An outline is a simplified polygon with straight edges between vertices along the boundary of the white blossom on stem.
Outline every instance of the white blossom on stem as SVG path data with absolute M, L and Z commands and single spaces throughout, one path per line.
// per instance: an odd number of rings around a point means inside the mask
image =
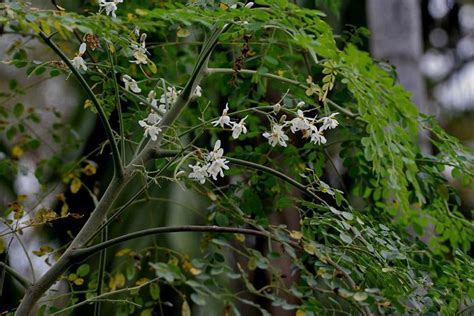
M 140 120 L 142 121 L 139 121 L 139 125 L 144 128 L 144 135 L 145 137 L 150 136 L 150 137 L 152 141 L 156 141 L 158 137 L 159 134 L 162 130 L 159 126 L 155 125 L 147 124 L 144 120 Z
M 211 177 L 215 180 L 217 180 L 217 176 L 219 175 L 224 178 L 224 170 L 228 170 L 230 166 L 227 166 L 228 162 L 227 160 L 223 158 L 219 158 L 211 162 L 211 163 L 207 171 Z
M 117 9 L 117 4 L 123 2 L 123 0 L 115 0 L 111 1 L 99 0 L 99 5 L 101 8 L 105 8 L 106 15 L 110 15 L 115 18 L 116 16 L 115 12 Z
M 222 129 L 224 126 L 225 125 L 231 126 L 231 120 L 227 113 L 229 109 L 228 107 L 228 103 L 227 102 L 225 108 L 223 111 L 221 117 L 217 120 L 212 122 L 213 125 L 216 126 L 220 125 Z
M 304 115 L 303 111 L 299 109 L 298 109 L 297 113 L 297 117 L 288 122 L 290 125 L 290 130 L 294 133 L 301 130 L 302 131 L 306 131 L 310 129 L 311 129 L 311 125 L 307 118 Z
M 77 55 L 71 61 L 71 62 L 74 67 L 75 68 L 79 70 L 82 69 L 83 71 L 87 71 L 87 67 L 83 58 L 82 59 L 82 55 L 86 52 L 86 43 L 82 43 L 79 48 L 79 51 Z
M 208 169 L 208 165 L 202 165 L 199 163 L 194 164 L 196 165 L 189 165 L 189 166 L 193 171 L 189 174 L 189 178 L 202 184 L 204 184 L 206 180 L 206 179 L 209 175 L 207 171 Z
M 327 142 L 326 138 L 324 137 L 322 133 L 322 129 L 318 129 L 317 127 L 313 125 L 312 128 L 312 130 L 310 142 L 314 143 L 319 145 L 324 144 Z
M 160 99 L 159 101 L 165 106 L 164 108 L 166 109 L 172 106 L 176 101 L 180 92 L 182 92 L 180 90 L 176 90 L 176 88 L 172 87 L 167 87 L 167 91 L 161 95 Z
M 336 112 L 334 114 L 333 112 L 330 116 L 321 118 L 319 121 L 322 121 L 323 125 L 320 128 L 321 131 L 329 129 L 333 129 L 337 127 L 339 124 L 339 122 L 333 118 L 340 113 Z
M 274 147 L 278 144 L 284 147 L 288 146 L 285 142 L 289 140 L 288 136 L 284 133 L 283 128 L 285 126 L 277 124 L 273 124 L 271 133 L 267 132 L 263 133 L 263 136 L 268 139 L 270 145 Z
M 234 139 L 238 139 L 241 133 L 245 134 L 247 133 L 247 129 L 245 125 L 245 121 L 248 116 L 246 116 L 238 123 L 232 123 L 232 136 Z
M 201 87 L 198 85 L 197 85 L 194 91 L 193 96 L 196 97 L 201 97 L 202 95 L 202 87 Z
M 131 46 L 133 52 L 132 54 L 135 59 L 136 60 L 131 60 L 130 62 L 137 64 L 146 64 L 148 63 L 148 59 L 147 55 L 149 54 L 146 48 L 145 39 L 146 41 L 146 33 L 143 33 L 140 38 L 140 43 L 132 43 Z
M 209 152 L 210 153 L 206 156 L 206 160 L 209 161 L 213 161 L 219 159 L 221 159 L 224 153 L 224 151 L 221 147 L 221 141 L 219 140 L 218 139 L 215 143 L 213 151 Z
M 125 85 L 125 89 L 128 91 L 130 90 L 135 93 L 140 93 L 141 91 L 141 90 L 138 86 L 137 82 L 128 75 L 124 75 L 122 78 L 122 82 L 123 81 Z

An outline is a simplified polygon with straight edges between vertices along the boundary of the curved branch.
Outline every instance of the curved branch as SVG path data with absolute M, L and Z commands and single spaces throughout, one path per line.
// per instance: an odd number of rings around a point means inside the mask
M 242 69 L 237 72 L 245 74 L 256 74 L 260 76 L 272 79 L 290 84 L 306 90 L 308 86 L 298 81 L 287 78 L 273 74 L 267 73 L 258 73 L 256 70 Z M 328 98 L 326 98 L 327 103 L 339 111 L 347 115 L 348 116 L 353 118 L 359 115 L 354 113 L 344 108 Z M 231 74 L 235 73 L 235 70 L 230 68 L 208 68 L 207 71 L 208 74 L 216 74 L 218 73 Z
M 160 227 L 143 230 L 123 235 L 89 247 L 74 250 L 73 255 L 76 258 L 84 259 L 93 254 L 101 251 L 122 242 L 146 236 L 150 235 L 167 233 L 182 232 L 202 232 L 225 233 L 236 233 L 272 238 L 270 233 L 257 230 L 241 228 L 212 226 L 208 226 L 186 225 L 188 226 L 164 227 Z
M 327 203 L 321 198 L 314 193 L 307 189 L 307 187 L 283 173 L 276 170 L 272 168 L 255 163 L 235 158 L 225 157 L 231 163 L 247 167 L 254 169 L 263 171 L 271 174 L 275 176 L 292 185 L 299 190 L 304 194 L 314 199 L 319 201 L 327 206 Z
M 113 131 L 109 123 L 106 115 L 96 96 L 84 78 L 76 68 L 74 67 L 69 59 L 57 45 L 53 42 L 49 36 L 42 32 L 40 32 L 39 35 L 43 40 L 61 59 L 68 67 L 77 79 L 82 87 L 85 89 L 88 95 L 91 99 L 98 114 L 100 120 L 105 130 L 107 138 L 111 146 L 115 173 L 119 178 L 123 178 L 123 169 L 122 162 L 120 158 L 120 154 L 113 133 Z
M 299 190 L 304 194 L 311 198 L 317 200 L 326 206 L 328 206 L 327 202 L 313 192 L 309 190 L 305 185 L 295 180 L 283 173 L 272 168 L 259 164 L 251 162 L 236 158 L 229 157 L 225 156 L 224 158 L 228 160 L 230 163 L 243 166 L 254 169 L 262 171 L 273 175 L 290 184 Z M 163 158 L 170 157 L 176 155 L 180 151 L 172 150 L 160 150 L 155 153 L 154 158 Z

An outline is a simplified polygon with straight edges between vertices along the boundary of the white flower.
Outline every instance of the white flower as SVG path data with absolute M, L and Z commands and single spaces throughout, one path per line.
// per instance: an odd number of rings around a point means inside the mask
M 188 166 L 194 170 L 189 174 L 189 176 L 188 177 L 193 180 L 202 183 L 200 184 L 204 184 L 206 180 L 207 177 L 209 176 L 207 171 L 208 167 L 208 165 L 201 165 L 198 163 L 195 164 L 197 165 L 190 165 Z
M 247 129 L 245 125 L 244 126 L 245 121 L 244 123 L 245 119 L 249 116 L 245 116 L 239 123 L 232 123 L 232 136 L 234 139 L 238 139 L 241 133 L 245 134 L 247 133 Z
M 199 85 L 197 86 L 196 86 L 193 96 L 196 97 L 201 97 L 202 95 L 202 89 Z
M 340 113 L 336 112 L 327 117 L 324 117 L 320 120 L 318 121 L 322 121 L 323 124 L 320 129 L 322 131 L 329 129 L 333 129 L 337 127 L 339 124 L 339 122 L 333 118 Z
M 154 90 L 150 90 L 148 95 L 147 98 L 148 103 L 150 103 L 152 107 L 157 107 L 157 105 L 156 92 Z
M 123 83 L 124 81 L 126 91 L 130 90 L 135 93 L 140 93 L 141 91 L 142 90 L 138 87 L 137 82 L 128 75 L 124 75 L 122 78 Z
M 272 128 L 272 132 L 271 133 L 267 132 L 264 133 L 263 136 L 268 139 L 270 145 L 274 147 L 278 144 L 279 144 L 284 147 L 288 146 L 285 142 L 289 140 L 288 136 L 284 133 L 283 128 L 283 126 L 278 124 L 274 124 Z
M 137 64 L 146 64 L 148 63 L 148 59 L 147 54 L 149 54 L 145 46 L 146 46 L 145 42 L 146 38 L 146 33 L 143 33 L 140 38 L 140 43 L 135 43 L 131 44 L 131 49 L 132 47 L 133 52 L 132 54 L 135 59 L 136 60 L 131 60 L 130 62 Z
M 142 126 L 144 126 L 140 122 L 144 122 L 143 124 L 146 124 L 155 125 L 161 121 L 161 116 L 156 113 L 152 111 L 148 116 L 146 119 L 139 121 L 139 124 Z
M 254 2 L 248 2 L 245 6 L 245 8 L 252 8 L 254 6 Z
M 311 138 L 310 142 L 312 142 L 315 144 L 325 144 L 327 141 L 325 137 L 324 137 L 322 133 L 322 129 L 317 130 L 319 129 L 315 126 L 312 126 L 312 131 Z
M 175 103 L 177 99 L 179 94 L 182 91 L 178 91 L 173 87 L 167 87 L 167 92 L 161 95 L 159 102 L 165 105 L 165 109 L 171 106 Z
M 225 125 L 231 126 L 231 120 L 227 113 L 229 109 L 228 107 L 228 103 L 227 102 L 225 108 L 223 111 L 221 117 L 217 120 L 212 122 L 213 125 L 216 126 L 220 125 L 222 129 L 224 126 Z
M 99 0 L 99 5 L 101 8 L 105 8 L 106 14 L 107 15 L 112 15 L 112 17 L 116 17 L 115 11 L 117 10 L 117 4 L 123 2 L 123 0 L 115 0 L 111 1 Z
M 133 53 L 133 57 L 136 59 L 134 60 L 129 61 L 136 64 L 146 64 L 148 63 L 148 59 L 146 55 L 147 51 L 147 50 L 141 47 L 134 45 L 132 45 Z
M 223 156 L 224 152 L 222 148 L 220 148 L 221 144 L 221 140 L 217 140 L 212 151 L 205 157 L 205 164 L 195 163 L 197 164 L 188 166 L 194 170 L 189 174 L 189 178 L 204 184 L 207 177 L 211 177 L 216 181 L 219 174 L 222 178 L 224 175 L 224 170 L 229 170 L 228 162 Z
M 87 49 L 86 43 L 82 43 L 79 48 L 79 50 L 78 55 L 71 60 L 72 65 L 77 69 L 80 70 L 82 67 L 83 71 L 87 71 L 87 67 L 83 58 L 82 59 L 82 55 L 86 52 L 86 47 Z
M 221 143 L 220 139 L 219 141 L 218 139 L 215 143 L 213 151 L 209 152 L 209 153 L 206 158 L 207 161 L 213 161 L 222 158 L 224 151 L 221 147 L 220 149 Z
M 142 121 L 139 121 L 139 125 L 145 129 L 144 134 L 145 138 L 148 134 L 149 135 L 152 141 L 156 141 L 159 134 L 162 130 L 161 128 L 156 125 L 151 125 L 147 124 L 144 120 L 140 120 Z
M 290 130 L 294 133 L 301 130 L 304 131 L 311 129 L 311 125 L 308 120 L 304 115 L 302 110 L 298 110 L 297 113 L 297 117 L 288 122 L 291 126 L 290 125 Z
M 75 68 L 79 70 L 82 68 L 83 71 L 87 71 L 87 67 L 84 60 L 81 56 L 75 56 L 71 61 L 71 62 L 74 67 Z
M 215 180 L 217 180 L 217 176 L 219 175 L 224 178 L 224 170 L 228 170 L 229 168 L 227 165 L 228 161 L 222 157 L 211 162 L 210 166 L 207 170 L 208 174 Z

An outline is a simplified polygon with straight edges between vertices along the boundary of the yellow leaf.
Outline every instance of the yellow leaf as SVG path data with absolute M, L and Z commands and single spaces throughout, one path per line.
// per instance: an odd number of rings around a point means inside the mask
M 285 71 L 283 70 L 277 70 L 277 75 L 281 77 L 283 77 L 285 73 Z
M 20 158 L 24 153 L 24 150 L 20 147 L 22 146 L 16 145 L 14 147 L 13 145 L 12 152 L 12 157 L 16 159 Z
M 93 107 L 93 103 L 90 99 L 86 99 L 84 103 L 84 109 L 92 108 Z
M 181 315 L 184 316 L 191 316 L 191 311 L 189 305 L 186 300 L 184 300 L 182 306 L 181 311 Z
M 61 208 L 61 216 L 63 217 L 67 216 L 69 209 L 69 207 L 67 203 L 65 202 L 64 202 Z
M 193 267 L 189 270 L 191 274 L 196 276 L 197 275 L 201 274 L 202 272 L 203 271 L 194 267 Z
M 141 278 L 134 283 L 138 286 L 139 286 L 144 284 L 148 282 L 150 280 L 147 278 Z
M 126 282 L 124 274 L 119 272 L 115 276 L 115 284 L 117 288 L 120 288 L 125 286 L 125 282 Z
M 115 278 L 114 276 L 111 276 L 109 281 L 108 285 L 111 291 L 114 291 L 116 289 L 116 285 Z
M 290 231 L 290 237 L 294 239 L 299 240 L 303 237 L 303 234 L 299 231 Z
M 235 238 L 240 242 L 244 242 L 245 240 L 245 235 L 243 234 L 236 234 L 238 233 L 234 234 Z
M 48 24 L 45 20 L 40 20 L 40 24 L 43 31 L 48 35 L 51 33 L 51 30 Z
M 80 285 L 84 284 L 84 279 L 82 278 L 78 278 L 73 281 L 75 285 L 81 286 Z
M 178 27 L 177 30 L 177 36 L 180 37 L 184 38 L 189 36 L 191 34 L 189 30 L 184 28 Z
M 115 255 L 115 256 L 119 257 L 127 255 L 131 250 L 132 249 L 126 248 L 122 248 L 124 249 L 120 249 Z
M 295 314 L 295 316 L 305 316 L 305 312 L 303 310 L 299 309 L 298 309 Z
M 224 3 L 221 2 L 219 5 L 219 8 L 222 10 L 228 10 L 229 8 L 229 6 Z
M 112 43 L 109 43 L 108 46 L 108 48 L 111 54 L 114 54 L 116 52 L 116 48 L 115 47 Z
M 157 72 L 157 67 L 155 63 L 150 60 L 149 59 L 147 65 L 150 71 L 154 74 L 158 73 Z
M 217 201 L 217 197 L 218 198 L 216 194 L 215 195 L 212 191 L 208 191 L 207 194 L 210 200 L 214 202 Z
M 92 176 L 92 175 L 96 174 L 97 169 L 95 165 L 91 162 L 89 161 L 87 165 L 81 169 L 81 172 L 88 176 Z
M 82 184 L 79 178 L 76 177 L 75 176 L 71 182 L 70 186 L 70 190 L 73 194 L 77 193 L 80 189 Z

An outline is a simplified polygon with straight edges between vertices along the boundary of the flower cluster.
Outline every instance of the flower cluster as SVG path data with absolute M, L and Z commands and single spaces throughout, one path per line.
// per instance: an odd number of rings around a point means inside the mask
M 229 109 L 228 107 L 228 103 L 227 103 L 224 110 L 223 111 L 221 116 L 216 120 L 211 123 L 215 126 L 221 126 L 222 129 L 226 125 L 231 127 L 232 129 L 232 136 L 234 139 L 238 139 L 241 133 L 245 134 L 247 133 L 247 129 L 245 125 L 245 120 L 246 120 L 248 116 L 247 116 L 242 119 L 241 119 L 239 123 L 233 122 L 231 120 L 230 116 L 227 115 Z
M 117 9 L 117 4 L 119 3 L 123 3 L 123 0 L 115 0 L 111 1 L 99 0 L 99 5 L 101 9 L 104 8 L 106 13 L 106 15 L 110 15 L 115 18 L 116 16 L 115 12 Z
M 166 92 L 161 95 L 159 101 L 156 97 L 156 92 L 153 90 L 150 91 L 147 98 L 147 102 L 152 108 L 147 118 L 139 121 L 138 124 L 144 128 L 144 137 L 150 136 L 153 142 L 157 140 L 159 134 L 162 130 L 159 126 L 163 116 L 176 101 L 180 92 L 180 91 L 173 87 L 168 87 Z M 133 79 L 126 74 L 123 78 L 125 84 L 125 89 L 130 89 L 135 93 L 137 88 L 141 91 L 138 87 Z M 195 96 L 201 96 L 202 87 L 197 86 L 194 93 Z
M 281 124 L 273 123 L 271 132 L 267 132 L 263 133 L 263 136 L 268 139 L 269 144 L 274 147 L 278 144 L 283 147 L 287 146 L 286 142 L 290 138 L 283 132 L 285 127 L 289 126 L 292 133 L 295 133 L 301 131 L 303 135 L 303 138 L 310 138 L 310 142 L 317 144 L 325 144 L 327 141 L 323 134 L 323 131 L 336 128 L 340 123 L 334 118 L 338 113 L 334 113 L 329 116 L 316 120 L 316 117 L 312 118 L 306 117 L 301 109 L 298 109 L 296 117 L 289 121 L 286 121 Z M 305 103 L 299 102 L 297 107 L 301 107 Z M 322 125 L 318 128 L 315 124 L 322 123 Z
M 224 151 L 221 147 L 221 141 L 217 140 L 214 146 L 214 149 L 206 155 L 204 163 L 197 162 L 195 165 L 188 165 L 192 170 L 188 177 L 193 180 L 204 184 L 206 180 L 206 178 L 211 177 L 216 181 L 219 174 L 222 178 L 224 175 L 224 171 L 229 169 L 228 165 L 228 161 L 223 157 Z
M 73 67 L 79 70 L 82 68 L 83 71 L 87 71 L 87 67 L 83 58 L 82 59 L 82 55 L 86 52 L 86 47 L 87 49 L 86 43 L 82 43 L 79 48 L 79 51 L 77 55 L 71 61 Z
M 140 126 L 144 128 L 144 137 L 150 136 L 152 141 L 156 141 L 159 134 L 162 130 L 159 126 L 159 124 L 162 120 L 162 116 L 166 113 L 167 109 L 163 103 L 157 108 L 157 104 L 156 93 L 153 89 L 148 93 L 147 101 L 152 107 L 157 109 L 157 111 L 151 110 L 147 118 L 138 122 Z

